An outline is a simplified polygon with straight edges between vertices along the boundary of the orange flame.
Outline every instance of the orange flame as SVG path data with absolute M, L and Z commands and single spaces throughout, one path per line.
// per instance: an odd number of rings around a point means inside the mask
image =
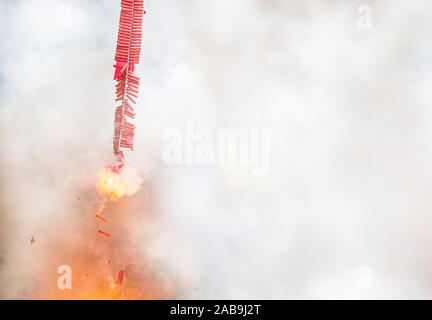
M 107 196 L 112 200 L 116 200 L 125 196 L 130 196 L 136 193 L 139 189 L 142 183 L 142 179 L 136 169 L 128 166 L 124 166 L 120 171 L 113 170 L 110 166 L 100 171 L 98 179 L 96 183 L 96 187 L 100 194 Z
M 125 182 L 123 178 L 119 173 L 115 172 L 108 168 L 102 171 L 97 182 L 96 186 L 98 190 L 101 194 L 109 196 L 112 200 L 118 199 L 122 197 L 126 194 L 126 187 Z

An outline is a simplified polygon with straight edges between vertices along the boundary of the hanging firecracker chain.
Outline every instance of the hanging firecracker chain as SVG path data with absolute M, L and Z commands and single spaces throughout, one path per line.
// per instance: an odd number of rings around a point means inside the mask
M 114 78 L 117 82 L 116 87 L 116 101 L 122 104 L 116 107 L 114 125 L 113 150 L 115 156 L 114 169 L 120 170 L 124 163 L 124 157 L 122 149 L 128 149 L 133 150 L 135 125 L 127 119 L 135 119 L 134 106 L 138 97 L 138 92 L 140 80 L 134 73 L 135 65 L 139 63 L 141 47 L 142 31 L 142 21 L 144 12 L 143 0 L 122 0 L 120 20 L 116 52 L 115 57 L 116 62 Z

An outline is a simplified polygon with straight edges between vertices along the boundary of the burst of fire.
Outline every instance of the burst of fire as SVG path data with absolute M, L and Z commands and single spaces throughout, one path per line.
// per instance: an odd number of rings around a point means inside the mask
M 117 172 L 112 171 L 112 169 L 108 168 L 100 172 L 99 178 L 96 185 L 99 192 L 103 195 L 108 196 L 113 199 L 118 199 L 122 197 L 126 194 L 126 189 L 127 187 L 124 180 L 122 176 Z
M 131 167 L 125 166 L 120 171 L 111 168 L 113 167 L 108 167 L 100 171 L 98 179 L 96 185 L 97 189 L 101 195 L 108 196 L 111 200 L 116 200 L 125 196 L 130 196 L 136 193 L 139 189 L 142 183 L 142 179 L 136 169 Z

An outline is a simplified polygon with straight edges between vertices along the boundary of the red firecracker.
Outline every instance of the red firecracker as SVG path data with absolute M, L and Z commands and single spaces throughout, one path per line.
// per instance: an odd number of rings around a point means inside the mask
M 142 20 L 144 12 L 143 7 L 143 0 L 122 0 L 122 6 L 115 59 L 116 60 L 114 78 L 117 82 L 116 87 L 116 101 L 122 103 L 116 109 L 115 114 L 114 127 L 113 150 L 116 157 L 114 167 L 120 169 L 123 164 L 124 157 L 120 150 L 125 147 L 133 151 L 134 134 L 135 126 L 126 119 L 134 119 L 135 115 L 133 106 L 138 98 L 138 92 L 140 80 L 137 76 L 133 74 L 135 68 L 135 64 L 139 63 L 141 47 L 142 31 Z

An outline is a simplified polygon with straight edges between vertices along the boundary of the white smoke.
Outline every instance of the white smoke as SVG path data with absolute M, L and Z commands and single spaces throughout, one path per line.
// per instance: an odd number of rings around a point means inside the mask
M 341 1 L 223 0 L 215 2 L 146 0 L 141 61 L 135 73 L 143 78 L 137 105 L 135 151 L 126 153 L 128 164 L 138 169 L 154 187 L 150 196 L 159 203 L 158 215 L 142 236 L 142 246 L 151 259 L 182 284 L 178 296 L 191 298 L 431 298 L 430 276 L 432 241 L 430 230 L 432 205 L 429 200 L 432 152 L 430 119 L 432 58 L 430 0 Z M 59 226 L 74 205 L 77 191 L 92 187 L 96 172 L 110 162 L 114 102 L 113 62 L 120 1 L 0 1 L 0 92 L 1 192 L 0 297 L 23 297 L 16 292 L 26 290 L 25 298 L 37 297 L 38 279 L 34 264 L 40 255 L 50 256 L 35 245 L 44 241 L 45 232 Z M 164 131 L 183 128 L 186 121 L 193 121 L 198 128 L 266 128 L 272 130 L 271 173 L 253 177 L 246 170 L 216 166 L 165 165 L 161 160 Z M 365 30 L 358 27 L 358 7 L 370 5 L 372 29 Z M 28 243 L 32 233 L 37 243 Z

